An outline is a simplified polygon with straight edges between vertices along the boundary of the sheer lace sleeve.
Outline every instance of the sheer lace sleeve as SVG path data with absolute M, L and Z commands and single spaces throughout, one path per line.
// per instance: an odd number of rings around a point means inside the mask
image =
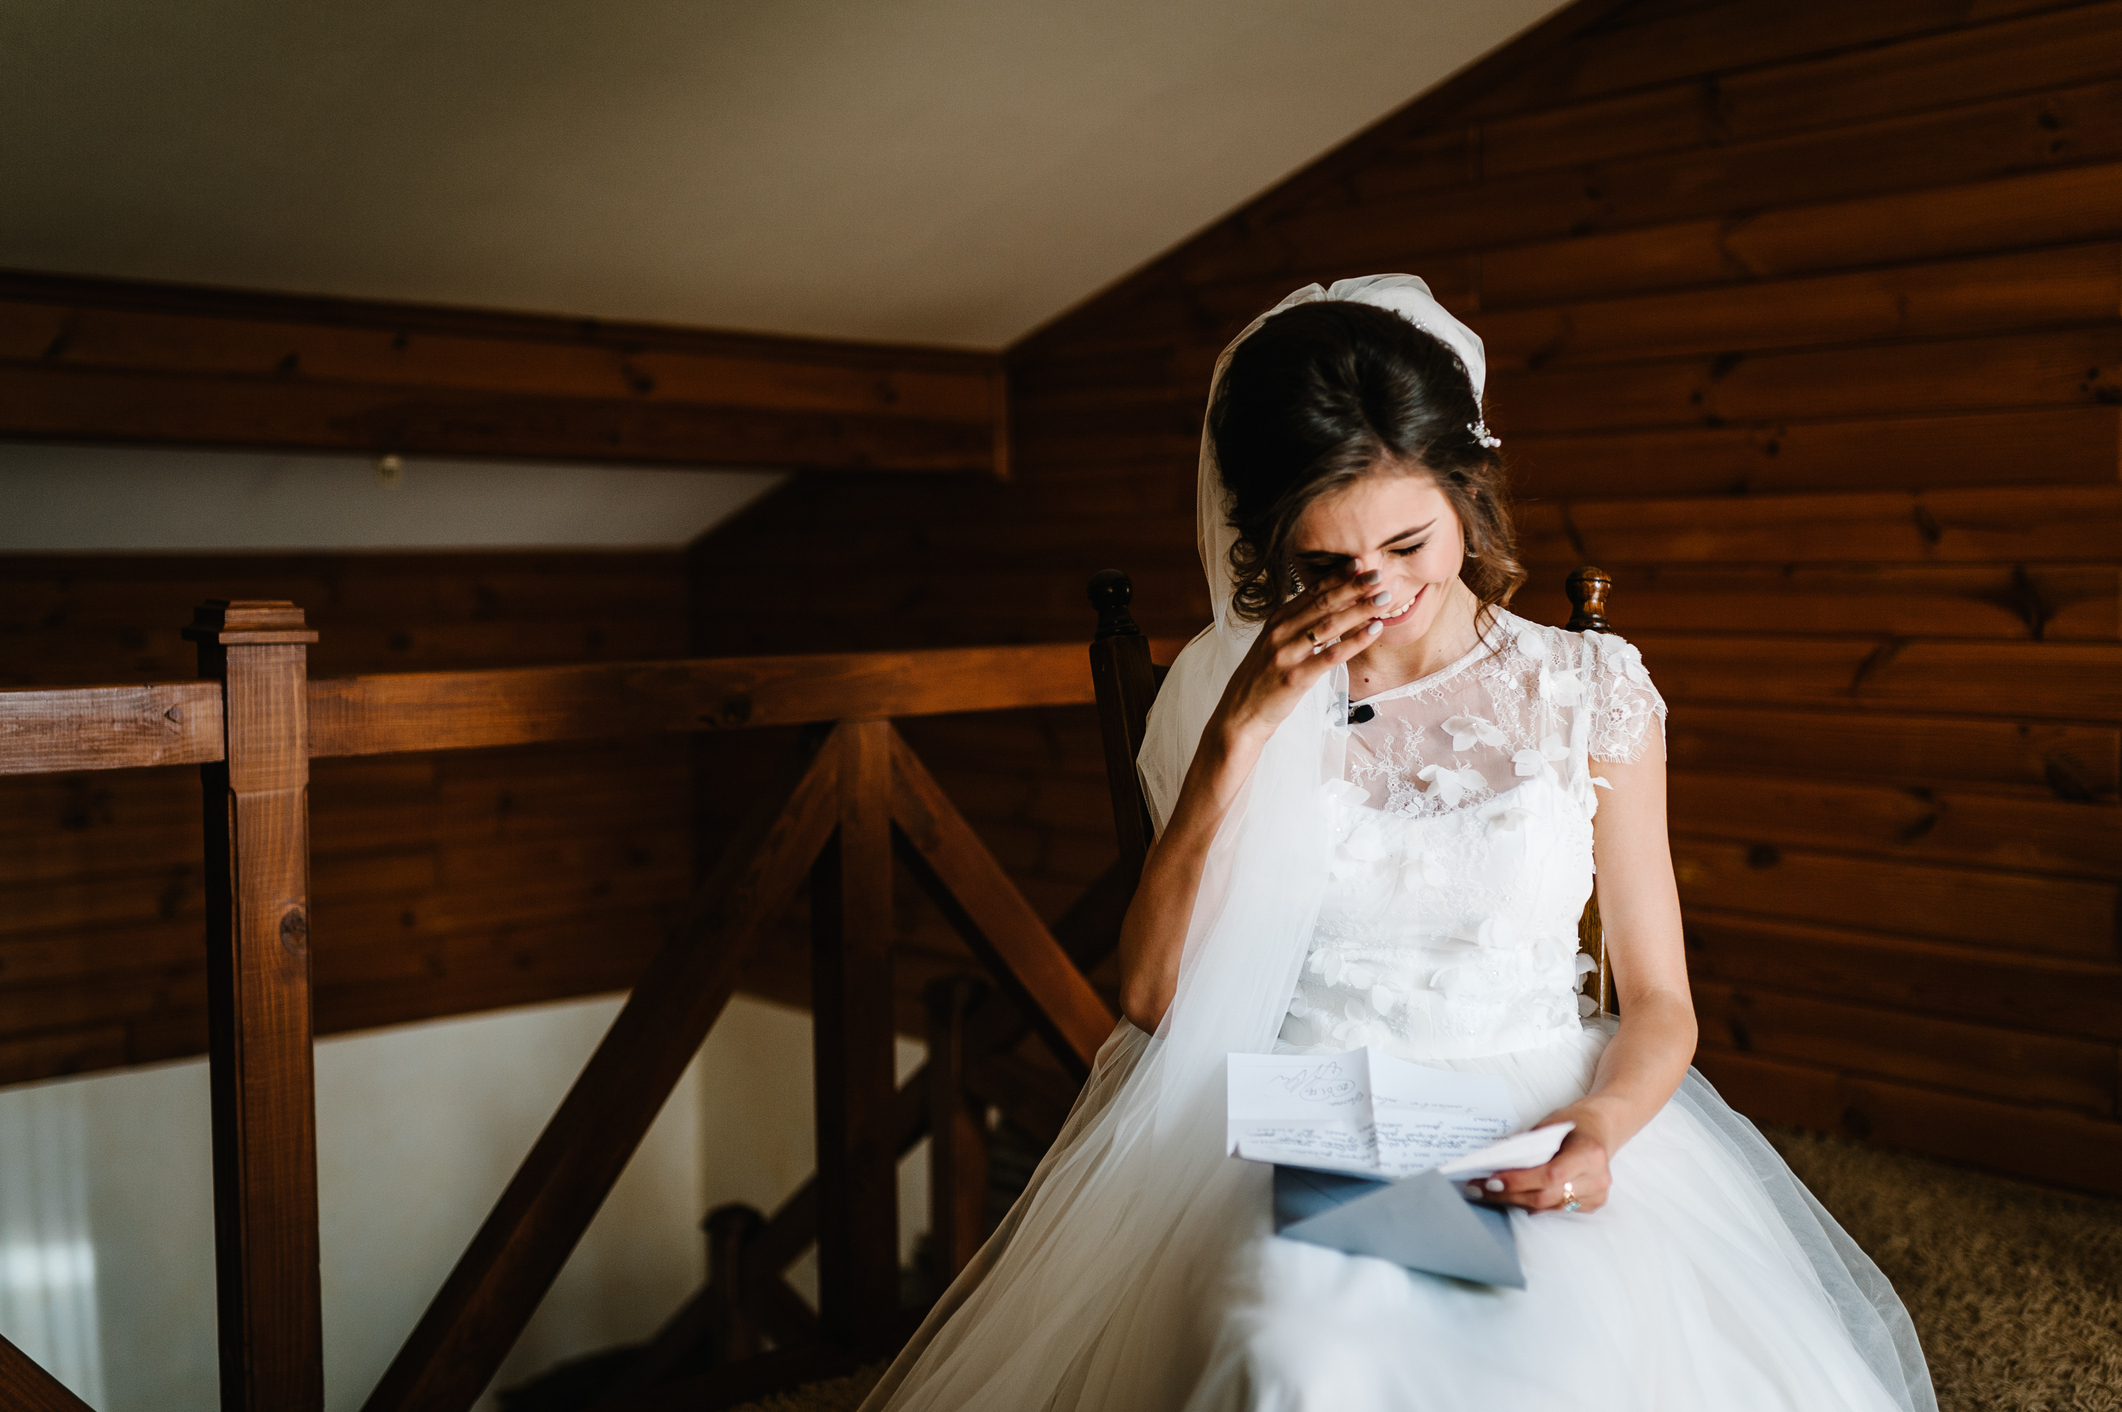
M 1585 633 L 1585 641 L 1591 646 L 1593 659 L 1588 707 L 1593 713 L 1588 752 L 1592 760 L 1629 763 L 1642 759 L 1654 737 L 1662 753 L 1667 707 L 1645 668 L 1640 650 L 1617 635 L 1606 633 Z

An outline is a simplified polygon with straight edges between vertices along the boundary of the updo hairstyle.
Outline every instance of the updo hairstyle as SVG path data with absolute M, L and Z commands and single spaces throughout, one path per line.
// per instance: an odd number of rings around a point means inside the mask
M 1238 536 L 1230 551 L 1236 615 L 1247 620 L 1264 619 L 1292 595 L 1291 534 L 1308 507 L 1373 473 L 1428 475 L 1449 499 L 1463 528 L 1468 556 L 1460 574 L 1484 610 L 1505 603 L 1527 576 L 1519 563 L 1500 457 L 1469 429 L 1484 417 L 1463 364 L 1445 343 L 1388 309 L 1352 301 L 1318 301 L 1276 313 L 1235 349 L 1208 414 L 1210 433 L 1228 496 L 1229 521 Z

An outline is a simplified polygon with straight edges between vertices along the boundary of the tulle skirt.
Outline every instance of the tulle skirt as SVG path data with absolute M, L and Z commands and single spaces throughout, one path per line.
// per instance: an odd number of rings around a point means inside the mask
M 1257 1226 L 1235 1245 L 1220 1291 L 1202 1309 L 1209 1356 L 1189 1412 L 1445 1412 L 1654 1412 L 1817 1412 L 1935 1406 L 1913 1328 L 1880 1273 L 1812 1199 L 1765 1140 L 1693 1072 L 1677 1095 L 1613 1160 L 1610 1200 L 1592 1213 L 1512 1213 L 1527 1289 L 1479 1287 L 1270 1235 L 1264 1202 Z M 1548 1047 L 1485 1058 L 1419 1062 L 1502 1075 L 1527 1123 L 1584 1095 L 1608 1033 L 1591 1026 Z
M 1130 1135 L 1110 1122 L 1151 1041 L 1123 1023 L 1107 1046 L 1064 1132 L 1023 1196 L 864 1403 L 864 1412 L 1023 1412 L 1608 1412 L 1937 1412 L 1915 1331 L 1892 1288 L 1755 1130 L 1692 1071 L 1663 1111 L 1615 1156 L 1609 1201 L 1595 1212 L 1512 1214 L 1528 1288 L 1518 1291 L 1467 1284 L 1272 1236 L 1267 1167 L 1223 1157 L 1172 1227 L 1127 1234 L 1114 1216 L 1166 1178 L 1148 1166 L 1087 1201 L 1086 1175 L 1126 1160 Z M 1539 1048 L 1473 1059 L 1404 1058 L 1503 1076 L 1526 1123 L 1584 1096 L 1610 1032 L 1594 1024 Z

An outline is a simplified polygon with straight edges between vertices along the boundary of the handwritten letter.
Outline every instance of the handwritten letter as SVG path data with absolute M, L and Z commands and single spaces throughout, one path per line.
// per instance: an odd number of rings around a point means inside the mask
M 1519 1120 L 1501 1077 L 1427 1068 L 1366 1048 L 1332 1056 L 1230 1054 L 1227 1075 L 1227 1149 L 1246 1159 L 1385 1178 L 1409 1177 L 1445 1163 L 1470 1171 L 1482 1165 L 1486 1147 L 1517 1128 Z M 1513 1139 L 1509 1155 L 1517 1165 L 1535 1165 L 1550 1157 L 1561 1136 L 1557 1130 L 1551 1142 Z M 1547 1154 L 1525 1162 L 1517 1159 L 1544 1147 Z

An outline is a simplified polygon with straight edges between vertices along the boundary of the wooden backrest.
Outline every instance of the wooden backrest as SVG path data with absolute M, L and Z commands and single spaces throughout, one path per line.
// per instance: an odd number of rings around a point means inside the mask
M 1149 712 L 1164 673 L 1151 662 L 1149 642 L 1129 614 L 1133 584 L 1123 571 L 1108 569 L 1095 574 L 1089 582 L 1089 598 L 1098 615 L 1097 629 L 1089 651 L 1120 857 L 1132 884 L 1139 874 L 1153 832 L 1136 765 Z
M 1165 671 L 1152 663 L 1148 640 L 1131 617 L 1132 583 L 1124 571 L 1108 569 L 1091 576 L 1087 595 L 1098 614 L 1098 626 L 1089 652 L 1120 857 L 1131 887 L 1138 878 L 1153 831 L 1136 764 L 1151 707 Z M 1613 582 L 1610 574 L 1587 564 L 1570 572 L 1564 584 L 1574 609 L 1566 628 L 1571 631 L 1612 631 L 1606 608 Z M 1603 1013 L 1615 1013 L 1615 1001 L 1595 894 L 1580 917 L 1580 949 L 1597 963 L 1596 990 L 1588 990 Z

